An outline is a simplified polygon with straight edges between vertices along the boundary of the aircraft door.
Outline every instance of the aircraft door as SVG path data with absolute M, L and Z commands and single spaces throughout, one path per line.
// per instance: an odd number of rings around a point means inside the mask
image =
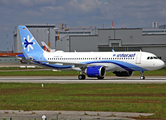
M 139 52 L 136 56 L 136 64 L 141 64 L 141 58 L 142 54 L 140 53 Z

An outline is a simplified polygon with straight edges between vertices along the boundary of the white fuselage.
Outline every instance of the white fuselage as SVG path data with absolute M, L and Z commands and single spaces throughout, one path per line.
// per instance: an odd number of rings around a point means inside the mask
M 89 65 L 87 66 L 93 66 L 97 65 L 101 66 L 105 66 L 107 71 L 124 71 L 128 70 L 137 71 L 143 71 L 154 70 L 162 68 L 164 66 L 164 62 L 156 57 L 154 54 L 146 52 L 56 52 L 52 53 L 46 52 L 45 51 L 44 56 L 48 61 L 57 63 L 56 64 L 56 65 L 61 66 L 72 65 L 72 63 L 79 63 L 83 64 L 85 63 Z M 71 67 L 73 70 L 77 70 L 80 71 L 80 67 L 77 67 L 77 65 L 75 65 Z M 60 67 L 56 69 L 61 69 L 61 67 Z

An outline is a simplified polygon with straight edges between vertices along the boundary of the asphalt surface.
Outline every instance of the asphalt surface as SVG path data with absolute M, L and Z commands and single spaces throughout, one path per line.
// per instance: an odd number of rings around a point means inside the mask
M 11 82 L 28 83 L 54 83 L 65 84 L 82 83 L 97 83 L 95 84 L 102 83 L 120 83 L 120 84 L 124 83 L 128 84 L 132 83 L 134 84 L 138 83 L 143 84 L 162 84 L 166 83 L 166 76 L 146 76 L 146 79 L 142 80 L 140 80 L 139 76 L 125 77 L 124 77 L 106 76 L 105 79 L 101 80 L 99 80 L 96 78 L 88 78 L 84 80 L 78 80 L 77 76 L 1 76 L 0 78 L 0 82 Z
M 154 114 L 152 113 L 140 113 L 122 112 L 103 112 L 99 111 L 95 112 L 91 111 L 27 111 L 19 110 L 21 111 L 15 110 L 0 110 L 0 120 L 4 118 L 8 119 L 12 118 L 12 120 L 25 120 L 34 119 L 36 118 L 37 120 L 41 119 L 44 114 L 47 118 L 47 120 L 56 119 L 58 117 L 59 120 L 71 120 L 75 119 L 78 120 L 83 119 L 81 120 L 100 119 L 118 120 L 134 120 L 133 117 L 145 116 L 149 116 Z

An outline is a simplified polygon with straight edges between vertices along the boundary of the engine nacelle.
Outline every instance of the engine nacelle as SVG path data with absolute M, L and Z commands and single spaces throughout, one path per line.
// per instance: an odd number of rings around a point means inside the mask
M 116 72 L 112 72 L 118 77 L 128 77 L 132 76 L 133 72 L 134 71 L 114 71 Z
M 104 77 L 106 73 L 106 71 L 105 67 L 99 66 L 90 66 L 89 68 L 88 66 L 85 72 L 86 73 L 88 77 Z

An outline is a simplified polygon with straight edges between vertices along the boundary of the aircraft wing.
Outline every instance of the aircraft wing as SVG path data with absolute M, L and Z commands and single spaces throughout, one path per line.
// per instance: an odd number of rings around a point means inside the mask
M 86 67 L 90 65 L 86 63 L 74 62 L 66 62 L 56 61 L 58 62 L 52 61 L 39 61 L 33 60 L 31 61 L 38 62 L 46 62 L 50 64 L 65 65 L 63 66 L 68 65 L 74 65 L 76 67 Z

